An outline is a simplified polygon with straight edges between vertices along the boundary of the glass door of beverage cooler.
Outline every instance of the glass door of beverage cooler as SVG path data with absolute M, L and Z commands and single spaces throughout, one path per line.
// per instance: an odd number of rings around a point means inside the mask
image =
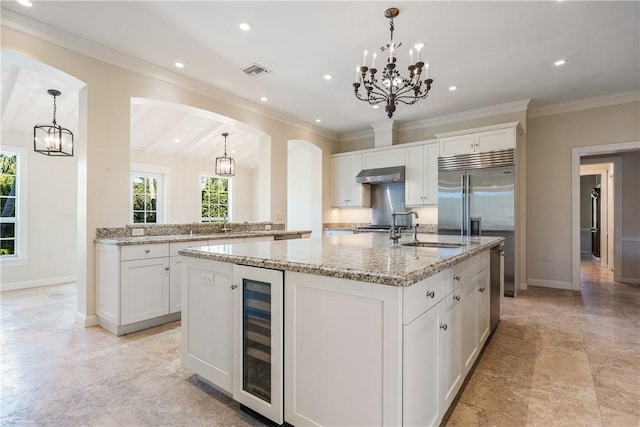
M 279 424 L 283 424 L 283 310 L 283 271 L 234 265 L 234 376 L 233 397 L 242 404 Z

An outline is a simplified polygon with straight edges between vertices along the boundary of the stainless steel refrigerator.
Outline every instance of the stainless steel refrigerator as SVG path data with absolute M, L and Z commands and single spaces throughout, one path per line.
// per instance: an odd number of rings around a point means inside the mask
M 438 193 L 438 233 L 452 235 L 480 235 L 504 237 L 504 296 L 516 296 L 515 277 L 515 253 L 514 216 L 515 204 L 514 194 L 515 186 L 515 175 L 513 150 L 502 150 L 492 152 L 443 157 L 439 158 Z

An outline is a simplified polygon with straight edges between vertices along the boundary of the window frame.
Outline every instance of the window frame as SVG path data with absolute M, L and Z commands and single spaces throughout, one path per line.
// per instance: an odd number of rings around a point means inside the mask
M 209 223 L 222 222 L 222 219 L 219 218 L 212 220 L 208 218 L 203 218 L 202 213 L 203 204 L 202 195 L 203 178 L 223 179 L 227 181 L 227 219 L 230 223 L 233 217 L 232 202 L 232 195 L 233 179 L 228 177 L 222 177 L 211 172 L 201 172 L 199 175 L 198 189 L 199 193 L 199 222 L 204 223 Z
M 165 167 L 146 164 L 135 163 L 131 163 L 130 167 L 129 188 L 129 220 L 131 224 L 164 224 L 168 223 L 169 217 L 167 210 L 168 193 L 166 184 L 169 180 L 169 168 Z M 134 177 L 140 177 L 157 179 L 158 185 L 156 204 L 156 222 L 146 222 L 142 222 L 134 223 L 133 196 L 134 198 L 133 181 Z
M 12 155 L 16 156 L 16 182 L 15 186 L 16 190 L 15 198 L 16 202 L 15 207 L 16 211 L 14 217 L 7 221 L 3 218 L 2 221 L 15 224 L 14 238 L 15 243 L 13 255 L 0 256 L 0 262 L 3 266 L 22 265 L 26 265 L 28 258 L 28 202 L 27 183 L 28 179 L 27 150 L 22 147 L 4 145 L 0 148 L 0 152 L 5 155 Z

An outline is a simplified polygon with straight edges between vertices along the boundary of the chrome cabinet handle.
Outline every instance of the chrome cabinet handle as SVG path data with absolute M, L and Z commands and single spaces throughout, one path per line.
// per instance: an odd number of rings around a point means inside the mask
M 165 267 L 165 271 L 169 271 L 170 269 L 170 267 Z
M 232 284 L 231 287 L 232 290 L 237 288 L 237 285 L 236 284 Z
M 459 279 L 461 279 L 459 275 L 455 275 L 457 276 L 454 276 L 454 280 L 459 281 L 461 280 Z
M 481 293 L 485 291 L 485 289 L 486 288 L 483 287 L 479 288 L 479 292 L 481 292 Z
M 444 330 L 445 331 L 446 331 L 448 327 L 446 323 L 444 323 L 440 325 L 440 328 Z
M 453 296 L 454 300 L 459 301 L 460 301 L 460 297 L 459 295 L 455 295 Z
M 145 253 L 147 254 L 151 252 L 150 251 L 149 249 L 145 249 Z
M 435 296 L 435 292 L 433 290 L 426 292 L 426 297 L 432 298 L 432 300 Z

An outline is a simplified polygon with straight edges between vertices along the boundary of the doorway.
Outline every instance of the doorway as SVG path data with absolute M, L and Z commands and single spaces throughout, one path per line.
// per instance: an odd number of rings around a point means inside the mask
M 313 144 L 303 140 L 290 140 L 288 144 L 287 177 L 287 228 L 294 230 L 311 230 L 314 236 L 322 236 L 322 150 Z

